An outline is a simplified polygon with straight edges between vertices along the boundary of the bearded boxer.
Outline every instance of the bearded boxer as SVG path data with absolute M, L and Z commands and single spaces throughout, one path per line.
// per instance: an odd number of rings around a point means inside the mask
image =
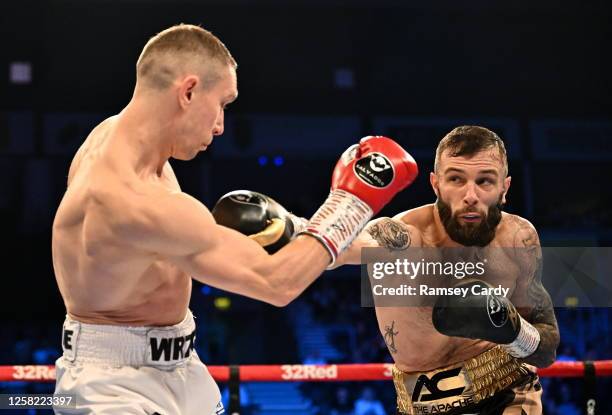
M 559 341 L 559 332 L 550 297 L 541 282 L 542 257 L 537 231 L 526 219 L 502 211 L 511 182 L 504 144 L 497 134 L 480 126 L 462 126 L 451 131 L 440 141 L 436 152 L 434 170 L 430 175 L 430 182 L 437 199 L 435 203 L 403 212 L 393 218 L 385 218 L 370 222 L 362 234 L 338 260 L 335 265 L 361 263 L 361 248 L 378 246 L 396 250 L 407 250 L 412 247 L 431 247 L 436 252 L 449 248 L 473 247 L 474 252 L 494 252 L 497 247 L 500 255 L 510 255 L 502 260 L 503 265 L 487 272 L 485 280 L 466 279 L 457 283 L 457 287 L 468 289 L 467 296 L 441 296 L 432 307 L 376 307 L 379 329 L 395 362 L 393 375 L 398 397 L 398 414 L 430 413 L 541 414 L 541 388 L 532 366 L 545 367 L 553 363 Z M 508 296 L 485 296 L 472 294 L 498 284 L 511 288 Z
M 253 239 L 216 223 L 206 206 L 181 191 L 168 159 L 190 160 L 207 148 L 224 129 L 224 110 L 237 96 L 236 63 L 225 46 L 211 33 L 197 26 L 177 25 L 159 33 L 147 42 L 137 63 L 137 80 L 133 97 L 121 113 L 102 122 L 90 133 L 73 160 L 68 177 L 68 187 L 54 219 L 52 245 L 55 276 L 67 310 L 62 339 L 63 355 L 56 363 L 56 393 L 74 395 L 77 408 L 55 408 L 58 414 L 213 414 L 223 412 L 219 389 L 194 351 L 195 323 L 188 308 L 193 278 L 215 287 L 283 307 L 303 291 L 345 248 L 375 213 L 417 175 L 414 160 L 392 140 L 378 136 L 364 139 L 343 156 L 333 172 L 330 196 L 308 223 L 302 223 L 265 198 L 248 197 L 252 215 L 259 215 L 261 222 Z M 257 242 L 282 236 L 293 240 L 272 256 Z M 382 173 L 369 168 L 374 159 L 383 164 Z M 379 185 L 367 185 L 361 176 L 380 181 Z

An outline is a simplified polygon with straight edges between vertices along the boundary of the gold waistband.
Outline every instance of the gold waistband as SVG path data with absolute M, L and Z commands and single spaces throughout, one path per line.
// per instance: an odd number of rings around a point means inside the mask
M 438 413 L 444 413 L 456 408 L 464 408 L 475 404 L 503 390 L 515 385 L 530 375 L 530 371 L 526 365 L 522 364 L 515 358 L 511 356 L 500 347 L 497 346 L 471 359 L 441 368 L 427 372 L 419 372 L 405 373 L 393 366 L 393 379 L 397 394 L 398 411 L 408 415 Z

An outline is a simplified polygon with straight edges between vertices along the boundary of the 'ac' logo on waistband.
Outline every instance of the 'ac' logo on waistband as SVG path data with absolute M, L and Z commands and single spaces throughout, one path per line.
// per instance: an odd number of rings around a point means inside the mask
M 194 348 L 195 336 L 195 329 L 192 333 L 186 336 L 168 337 L 153 336 L 149 338 L 151 353 L 151 357 L 152 361 L 157 362 L 161 361 L 166 362 L 172 361 L 189 357 Z
M 425 374 L 419 376 L 416 382 L 412 396 L 412 402 L 420 402 L 431 401 L 454 396 L 460 395 L 466 387 L 464 386 L 446 390 L 440 390 L 438 387 L 438 383 L 443 380 L 457 376 L 461 371 L 461 367 L 439 372 L 432 376 L 430 380 Z M 425 394 L 421 394 L 423 387 L 425 387 L 431 393 Z

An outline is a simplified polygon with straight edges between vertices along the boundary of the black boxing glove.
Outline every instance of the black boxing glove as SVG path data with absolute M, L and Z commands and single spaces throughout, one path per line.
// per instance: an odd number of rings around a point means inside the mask
M 219 199 L 212 210 L 212 214 L 218 224 L 234 229 L 254 240 L 263 247 L 269 253 L 274 253 L 290 242 L 292 238 L 304 228 L 306 220 L 287 212 L 285 208 L 273 199 L 261 193 L 245 190 L 238 190 L 226 194 Z
M 540 335 L 536 328 L 520 316 L 515 307 L 507 298 L 493 294 L 478 294 L 492 286 L 480 280 L 472 280 L 459 283 L 456 288 L 468 288 L 467 296 L 455 295 L 439 296 L 433 308 L 432 319 L 433 324 L 437 331 L 448 336 L 452 336 L 484 340 L 499 344 L 512 356 L 522 358 L 529 356 L 537 349 L 540 341 Z

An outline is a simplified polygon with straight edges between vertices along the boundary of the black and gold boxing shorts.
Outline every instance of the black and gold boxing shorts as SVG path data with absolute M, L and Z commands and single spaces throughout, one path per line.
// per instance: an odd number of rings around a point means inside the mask
M 393 379 L 397 394 L 398 414 L 405 415 L 465 413 L 473 409 L 475 413 L 483 402 L 508 389 L 533 381 L 537 377 L 527 365 L 522 363 L 497 346 L 468 360 L 427 372 L 418 372 L 406 373 L 393 366 Z

